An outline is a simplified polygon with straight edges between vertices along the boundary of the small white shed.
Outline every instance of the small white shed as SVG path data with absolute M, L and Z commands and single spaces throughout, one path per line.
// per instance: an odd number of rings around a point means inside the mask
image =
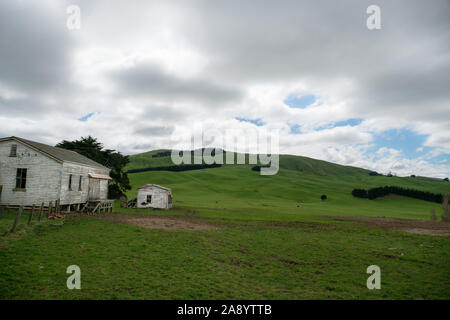
M 159 185 L 153 184 L 146 184 L 138 189 L 137 200 L 137 208 L 154 208 L 167 209 L 172 208 L 172 193 L 171 189 L 163 187 Z

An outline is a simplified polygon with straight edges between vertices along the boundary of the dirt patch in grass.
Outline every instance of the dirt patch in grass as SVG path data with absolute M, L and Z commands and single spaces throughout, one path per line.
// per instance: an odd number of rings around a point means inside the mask
M 306 222 L 294 221 L 290 222 L 272 221 L 268 221 L 263 223 L 266 224 L 264 225 L 271 226 L 279 227 L 294 228 L 308 229 L 315 228 L 320 228 L 318 229 L 325 228 L 333 225 L 329 223 L 319 222 Z
M 353 221 L 360 222 L 367 226 L 383 228 L 393 230 L 402 231 L 415 234 L 437 236 L 450 237 L 450 223 L 446 222 L 419 220 L 405 219 L 397 218 L 377 217 L 373 218 L 365 217 L 327 217 L 339 221 Z
M 290 259 L 283 258 L 276 256 L 278 255 L 272 254 L 271 253 L 270 258 L 271 258 L 281 262 L 285 264 L 294 266 L 302 264 L 300 262 Z
M 129 224 L 147 228 L 165 230 L 189 230 L 193 231 L 204 230 L 211 230 L 219 228 L 216 225 L 204 222 L 188 220 L 177 217 L 172 216 L 168 217 L 161 217 L 152 215 L 136 214 L 110 213 L 109 214 L 99 215 L 92 218 L 99 219 L 105 219 L 117 223 Z

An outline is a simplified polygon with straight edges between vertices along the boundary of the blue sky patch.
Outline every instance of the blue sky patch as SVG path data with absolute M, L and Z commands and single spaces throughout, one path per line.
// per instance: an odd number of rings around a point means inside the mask
M 419 157 L 432 149 L 432 148 L 422 146 L 428 136 L 428 135 L 417 134 L 410 130 L 406 129 L 392 129 L 383 132 L 379 134 L 374 135 L 374 142 L 376 145 L 377 149 L 384 147 L 400 150 L 403 152 L 404 156 L 410 159 Z M 423 147 L 423 149 L 423 151 L 417 151 L 418 147 Z
M 76 119 L 83 122 L 89 121 L 87 120 L 92 117 L 95 113 L 93 112 L 91 113 L 89 113 L 85 115 L 80 118 Z
M 260 119 L 253 119 L 238 117 L 235 118 L 235 119 L 241 122 L 248 122 L 253 124 L 257 126 L 263 126 L 264 124 L 264 122 Z
M 333 127 L 352 126 L 356 126 L 360 124 L 364 120 L 360 118 L 351 118 L 343 121 L 335 122 L 333 125 Z
M 435 157 L 430 160 L 427 159 L 430 163 L 445 164 L 445 165 L 450 164 L 450 154 L 446 153 L 442 154 L 441 154 Z M 431 149 L 433 148 L 428 148 Z
M 290 95 L 282 102 L 288 106 L 292 108 L 301 108 L 301 109 L 305 108 L 310 105 L 315 103 L 316 99 L 317 98 L 313 95 L 305 95 L 300 97 L 295 95 Z
M 301 126 L 296 124 L 296 125 L 291 126 L 290 129 L 290 133 L 292 134 L 296 134 L 300 133 L 300 130 Z

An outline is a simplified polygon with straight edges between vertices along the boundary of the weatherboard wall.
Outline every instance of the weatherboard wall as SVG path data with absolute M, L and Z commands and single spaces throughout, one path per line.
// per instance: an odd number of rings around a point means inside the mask
M 22 205 L 29 206 L 34 204 L 38 205 L 44 201 L 47 205 L 49 201 L 54 201 L 58 199 L 60 190 L 62 164 L 59 162 L 50 158 L 35 150 L 16 141 L 10 140 L 0 142 L 0 185 L 2 185 L 1 204 L 8 205 Z M 16 178 L 17 168 L 27 168 L 26 188 L 24 190 L 16 189 Z M 17 157 L 10 157 L 11 145 L 17 145 Z
M 62 205 L 84 203 L 88 201 L 89 191 L 89 173 L 93 173 L 105 175 L 109 175 L 109 169 L 105 169 L 90 167 L 73 163 L 64 162 L 62 169 L 60 199 Z M 103 200 L 107 199 L 108 189 L 108 180 L 100 180 L 100 192 L 97 200 Z M 69 185 L 70 175 L 72 175 L 72 182 L 71 189 L 69 189 Z M 82 180 L 81 191 L 79 187 L 79 179 L 81 175 Z
M 154 208 L 167 209 L 173 206 L 169 202 L 169 195 L 170 191 L 156 187 L 155 185 L 150 187 L 142 188 L 138 190 L 137 199 L 137 208 Z M 152 195 L 151 202 L 147 202 L 147 198 L 148 195 Z
M 37 205 L 43 203 L 47 206 L 50 201 L 54 202 L 59 199 L 61 205 L 84 203 L 88 201 L 89 183 L 89 173 L 93 173 L 105 175 L 109 175 L 109 169 L 98 168 L 69 162 L 60 162 L 15 140 L 0 141 L 0 185 L 2 185 L 2 193 L 0 199 L 1 205 L 22 205 L 26 206 Z M 16 189 L 16 177 L 18 168 L 22 168 L 27 169 L 26 185 L 26 189 Z M 108 180 L 100 180 L 100 189 L 99 200 L 107 199 L 108 189 Z M 13 144 L 17 145 L 16 157 L 10 157 L 11 147 Z M 72 174 L 72 188 L 69 190 L 69 178 Z M 79 177 L 82 176 L 82 182 L 81 191 L 79 188 Z

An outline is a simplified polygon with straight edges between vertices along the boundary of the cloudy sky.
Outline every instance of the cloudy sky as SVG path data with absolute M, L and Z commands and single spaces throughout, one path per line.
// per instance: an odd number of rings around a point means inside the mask
M 280 135 L 280 153 L 305 156 L 402 175 L 450 176 L 450 1 L 363 1 L 304 1 L 298 0 L 264 1 L 205 0 L 117 1 L 96 0 L 82 1 L 0 1 L 0 136 L 18 136 L 51 144 L 88 135 L 96 136 L 108 147 L 130 154 L 161 148 L 170 148 L 193 128 L 236 129 L 277 130 Z M 368 30 L 366 8 L 375 3 L 381 8 L 381 30 Z M 69 30 L 67 7 L 76 4 L 81 10 L 81 29 Z

